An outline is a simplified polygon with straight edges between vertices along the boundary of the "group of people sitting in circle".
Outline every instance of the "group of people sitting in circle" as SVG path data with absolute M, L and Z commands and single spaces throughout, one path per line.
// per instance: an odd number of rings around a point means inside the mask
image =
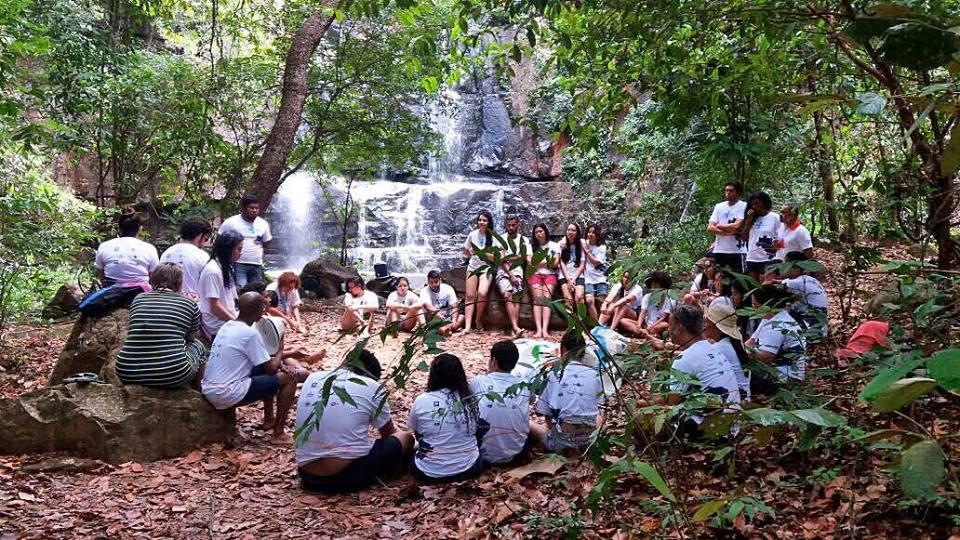
M 141 224 L 134 214 L 121 215 L 118 238 L 101 243 L 95 262 L 104 285 L 148 281 L 153 289 L 137 296 L 130 305 L 128 334 L 117 359 L 117 374 L 124 383 L 167 388 L 194 386 L 217 408 L 224 410 L 263 401 L 264 427 L 276 442 L 292 441 L 284 429 L 300 383 L 304 384 L 296 409 L 296 425 L 307 433 L 296 454 L 305 487 L 325 492 L 356 489 L 404 466 L 412 453 L 412 473 L 423 482 L 447 481 L 477 475 L 484 463 L 510 463 L 533 447 L 552 452 L 583 451 L 596 427 L 604 391 L 595 359 L 585 353 L 585 335 L 567 331 L 560 342 L 563 370 L 547 372 L 544 386 L 538 389 L 514 374 L 518 351 L 511 341 L 498 342 L 491 351 L 487 374 L 468 380 L 459 358 L 441 353 L 431 362 L 426 391 L 413 402 L 407 424 L 412 433 L 396 429 L 380 382 L 382 368 L 369 350 L 352 356 L 335 370 L 313 373 L 304 367 L 324 356 L 284 346 L 284 328 L 303 332 L 297 276 L 289 272 L 268 286 L 262 279 L 262 254 L 270 234 L 255 198 L 243 197 L 240 214 L 223 222 L 209 255 L 203 248 L 214 232 L 207 220 L 191 217 L 181 225 L 181 241 L 158 257 L 155 247 L 138 239 Z M 649 272 L 641 282 L 634 273 L 621 267 L 613 289 L 608 286 L 609 265 L 601 225 L 591 223 L 583 240 L 578 224 L 569 224 L 561 241 L 553 242 L 545 224 L 535 225 L 531 242 L 520 234 L 518 218 L 507 217 L 504 236 L 495 244 L 490 213 L 481 212 L 463 247 L 468 273 L 464 303 L 436 269 L 428 273 L 426 286 L 418 293 L 401 277 L 386 302 L 386 325 L 396 322 L 407 331 L 435 316 L 442 320 L 441 333 L 482 331 L 490 284 L 495 282 L 506 300 L 513 338 L 524 335 L 519 325 L 520 295 L 528 285 L 534 298 L 535 338 L 549 338 L 550 306 L 546 303 L 558 287 L 569 309 L 581 304 L 600 327 L 663 347 L 671 346 L 677 354 L 671 366 L 696 378 L 705 392 L 718 394 L 732 407 L 758 393 L 769 393 L 788 380 L 804 380 L 808 338 L 826 335 L 826 291 L 804 263 L 813 255 L 809 232 L 799 223 L 795 205 L 783 205 L 775 227 L 769 196 L 760 192 L 741 202 L 739 184 L 725 186 L 726 200 L 717 205 L 706 229 L 717 236 L 709 256 L 698 262 L 698 273 L 683 297 L 672 293 L 673 279 L 662 271 Z M 355 278 L 347 280 L 341 329 L 369 336 L 380 299 Z M 772 374 L 743 369 L 754 361 L 773 366 Z M 530 420 L 530 405 L 547 420 L 544 426 Z M 751 318 L 736 310 L 752 306 L 760 316 Z M 382 435 L 374 441 L 367 437 L 371 425 Z M 317 401 L 326 400 L 321 417 L 315 417 Z M 676 383 L 671 389 L 681 393 L 688 385 Z M 689 429 L 695 433 L 699 422 L 694 416 Z M 760 283 L 751 285 L 744 271 Z M 345 391 L 331 393 L 331 384 Z

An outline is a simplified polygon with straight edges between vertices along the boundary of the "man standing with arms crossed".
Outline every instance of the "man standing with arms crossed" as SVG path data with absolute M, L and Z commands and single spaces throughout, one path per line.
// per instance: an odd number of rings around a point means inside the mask
M 268 222 L 259 217 L 260 209 L 259 199 L 252 195 L 244 195 L 240 202 L 240 214 L 228 218 L 221 224 L 218 233 L 222 234 L 229 230 L 235 231 L 243 237 L 243 245 L 241 257 L 235 264 L 236 286 L 241 288 L 250 282 L 263 280 L 263 258 L 264 250 L 268 247 L 272 237 Z
M 742 225 L 746 209 L 746 203 L 739 198 L 742 191 L 742 185 L 738 182 L 728 182 L 724 188 L 725 200 L 716 205 L 710 218 L 707 231 L 716 235 L 716 240 L 712 251 L 717 265 L 722 268 L 724 267 L 731 271 L 742 274 L 744 269 L 744 256 L 746 252 L 746 245 L 740 237 L 739 232 Z

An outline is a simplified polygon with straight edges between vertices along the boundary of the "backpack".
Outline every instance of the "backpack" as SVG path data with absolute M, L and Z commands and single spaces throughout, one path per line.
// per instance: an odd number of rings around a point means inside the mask
M 134 298 L 145 290 L 140 286 L 128 286 L 114 285 L 92 292 L 79 304 L 78 308 L 82 317 L 101 317 L 119 308 L 129 308 Z

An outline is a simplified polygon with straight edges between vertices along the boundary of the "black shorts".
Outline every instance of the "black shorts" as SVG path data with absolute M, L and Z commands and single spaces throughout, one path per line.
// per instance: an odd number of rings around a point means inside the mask
M 718 267 L 725 267 L 730 271 L 742 274 L 744 271 L 744 255 L 739 253 L 713 253 L 712 256 L 715 262 Z
M 386 436 L 376 440 L 368 454 L 352 461 L 346 468 L 335 474 L 327 476 L 314 475 L 298 467 L 302 488 L 311 491 L 329 494 L 355 492 L 375 484 L 378 478 L 387 478 L 401 471 L 404 459 L 402 443 L 396 437 Z
M 753 261 L 746 261 L 746 272 L 755 272 L 763 275 L 766 271 L 767 267 L 772 265 L 775 263 L 772 261 L 757 262 Z
M 585 286 L 585 278 L 581 277 L 577 278 L 575 282 L 575 286 Z M 564 278 L 560 278 L 558 281 L 558 285 L 563 285 L 568 281 Z
M 451 476 L 437 478 L 429 476 L 417 468 L 415 460 L 411 460 L 410 471 L 419 483 L 428 484 L 441 484 L 460 481 L 474 478 L 478 476 L 482 473 L 484 463 L 482 458 L 478 457 L 471 467 L 465 471 Z

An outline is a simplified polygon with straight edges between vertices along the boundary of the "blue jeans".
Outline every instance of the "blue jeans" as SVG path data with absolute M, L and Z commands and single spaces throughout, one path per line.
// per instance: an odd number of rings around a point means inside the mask
M 262 265 L 257 264 L 239 263 L 234 263 L 234 267 L 236 282 L 237 286 L 242 288 L 248 283 L 256 281 L 264 281 Z

